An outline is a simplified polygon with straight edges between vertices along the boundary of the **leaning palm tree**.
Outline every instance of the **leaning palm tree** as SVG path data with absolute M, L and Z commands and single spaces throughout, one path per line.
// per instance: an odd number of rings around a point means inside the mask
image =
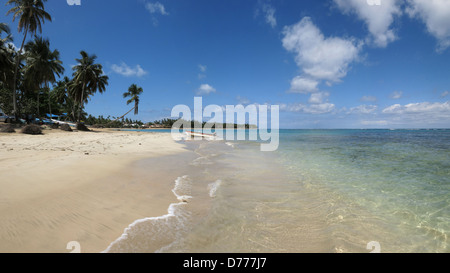
M 26 65 L 24 68 L 24 77 L 29 86 L 35 90 L 43 88 L 49 90 L 49 83 L 53 83 L 56 82 L 56 74 L 58 77 L 65 71 L 60 60 L 60 54 L 58 50 L 51 50 L 49 40 L 41 37 L 36 37 L 33 41 L 28 42 L 25 46 L 26 54 Z M 51 107 L 49 101 L 50 115 L 52 114 Z M 38 94 L 38 108 L 39 106 L 39 92 Z
M 72 97 L 79 105 L 78 122 L 82 121 L 81 120 L 81 113 L 84 105 L 87 101 L 90 96 L 97 92 L 103 93 L 106 89 L 109 79 L 107 75 L 103 75 L 103 69 L 102 65 L 94 63 L 97 57 L 96 55 L 90 55 L 84 51 L 80 52 L 82 58 L 75 60 L 79 63 L 73 67 L 73 82 L 71 86 L 70 91 Z
M 14 112 L 17 116 L 17 108 L 16 91 L 17 77 L 19 65 L 20 61 L 19 60 L 21 56 L 27 35 L 30 31 L 31 34 L 36 34 L 36 30 L 42 33 L 42 24 L 45 20 L 52 21 L 50 14 L 45 11 L 44 4 L 47 0 L 8 0 L 7 5 L 13 5 L 13 7 L 8 11 L 6 15 L 13 13 L 13 22 L 19 16 L 18 28 L 18 32 L 24 31 L 24 37 L 20 49 L 16 55 L 14 74 L 13 85 L 13 100 Z
M 130 97 L 131 98 L 127 101 L 127 105 L 128 105 L 133 102 L 134 102 L 134 107 L 126 113 L 120 117 L 110 122 L 111 123 L 112 123 L 123 118 L 127 115 L 132 111 L 135 110 L 134 114 L 137 115 L 138 113 L 140 99 L 139 97 L 143 92 L 143 87 L 139 87 L 135 84 L 133 84 L 128 88 L 128 92 L 125 92 L 123 95 L 124 98 Z
M 143 88 L 141 87 L 139 87 L 135 84 L 133 84 L 129 87 L 128 92 L 124 93 L 123 96 L 125 98 L 129 97 L 131 98 L 127 101 L 127 105 L 128 105 L 133 102 L 134 102 L 134 107 L 132 110 L 134 109 L 134 114 L 137 115 L 139 111 L 138 109 L 140 100 L 139 96 L 143 93 Z

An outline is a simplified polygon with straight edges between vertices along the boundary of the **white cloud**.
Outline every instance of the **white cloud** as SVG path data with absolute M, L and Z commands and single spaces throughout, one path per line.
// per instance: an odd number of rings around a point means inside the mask
M 307 77 L 302 76 L 298 76 L 291 80 L 291 89 L 288 91 L 291 93 L 310 93 L 318 91 L 317 87 L 319 83 L 318 81 Z
M 311 104 L 323 104 L 325 101 L 330 95 L 330 93 L 326 92 L 317 92 L 319 93 L 315 93 L 311 94 L 310 98 L 308 102 Z
M 292 112 L 300 112 L 308 114 L 324 114 L 333 112 L 336 108 L 334 104 L 330 103 L 322 103 L 320 104 L 305 105 L 303 104 L 282 104 L 280 105 L 280 109 L 281 111 Z
M 450 102 L 448 101 L 443 103 L 437 102 L 427 102 L 411 103 L 403 105 L 399 104 L 395 104 L 387 107 L 378 112 L 377 106 L 372 105 L 366 106 L 364 105 L 353 108 L 346 114 L 372 114 L 365 117 L 372 117 L 375 119 L 366 119 L 361 122 L 362 125 L 371 126 L 382 126 L 384 127 L 389 126 L 393 128 L 448 128 L 450 125 Z
M 152 14 L 158 14 L 158 13 L 162 15 L 169 15 L 169 14 L 165 9 L 164 4 L 163 6 L 160 2 L 156 2 L 154 3 L 146 3 L 145 8 Z
M 201 80 L 205 78 L 206 78 L 206 74 L 203 74 L 207 71 L 207 67 L 208 66 L 199 64 L 198 67 L 201 73 L 198 74 L 198 79 Z
M 449 95 L 450 93 L 449 91 L 446 91 L 442 93 L 441 96 L 443 98 Z
M 8 46 L 6 47 L 10 46 L 17 52 L 18 52 L 20 48 L 18 48 L 13 42 L 9 42 L 5 44 Z
M 363 120 L 365 121 L 361 121 L 362 126 L 363 125 L 370 126 L 381 126 L 388 125 L 389 123 L 389 121 L 385 120 Z
M 207 95 L 209 94 L 217 92 L 215 91 L 217 90 L 208 84 L 202 84 L 197 90 L 197 95 Z
M 143 69 L 139 64 L 137 65 L 133 68 L 129 67 L 126 63 L 123 62 L 119 65 L 113 64 L 111 67 L 112 71 L 123 76 L 129 77 L 133 77 L 133 76 L 137 77 L 141 77 L 148 74 L 148 72 Z
M 373 96 L 363 96 L 360 100 L 360 101 L 365 102 L 376 102 L 377 100 L 377 98 Z
M 340 10 L 347 14 L 356 14 L 360 20 L 363 20 L 367 26 L 370 36 L 368 42 L 378 47 L 386 47 L 391 42 L 396 41 L 397 36 L 391 26 L 393 24 L 395 16 L 398 16 L 402 14 L 401 7 L 401 0 L 383 0 L 380 5 L 370 5 L 364 0 L 334 0 L 334 1 Z
M 383 110 L 382 113 L 387 114 L 430 114 L 442 116 L 450 117 L 450 104 L 448 100 L 447 102 L 441 103 L 437 102 L 437 103 L 424 102 L 420 103 L 412 103 L 405 105 L 396 104 L 388 107 Z
M 265 14 L 266 23 L 267 23 L 273 28 L 275 28 L 277 24 L 277 22 L 275 16 L 275 10 L 272 6 L 268 4 L 264 4 L 263 7 L 263 11 Z
M 428 102 L 412 103 L 405 105 L 396 104 L 386 108 L 381 112 L 387 117 L 389 117 L 390 124 L 395 124 L 399 127 L 430 128 L 434 127 L 447 128 L 450 126 L 450 102 L 449 101 L 442 103 L 432 103 Z
M 275 13 L 276 11 L 274 7 L 266 1 L 266 3 L 264 3 L 260 0 L 258 6 L 258 7 L 255 12 L 255 17 L 262 13 L 267 24 L 268 24 L 273 28 L 275 28 L 277 25 L 277 20 L 275 16 Z
M 316 114 L 323 114 L 333 112 L 331 111 L 335 110 L 335 105 L 331 103 L 323 103 L 321 104 L 315 104 L 305 107 L 305 109 L 303 110 L 305 113 Z
M 342 78 L 346 76 L 351 64 L 358 59 L 362 44 L 352 39 L 344 39 L 336 37 L 326 38 L 316 26 L 314 25 L 309 17 L 304 17 L 301 21 L 294 25 L 285 27 L 283 33 L 284 37 L 282 40 L 283 45 L 286 50 L 296 53 L 296 63 L 301 68 L 304 75 L 303 78 L 309 78 L 315 80 L 325 80 L 330 82 L 339 82 Z
M 250 104 L 250 100 L 245 97 L 239 96 L 239 94 L 236 98 L 236 100 L 237 100 L 239 104 L 245 105 Z
M 206 72 L 207 68 L 207 67 L 208 66 L 204 65 L 199 64 L 198 66 L 199 70 L 203 73 Z
M 348 112 L 350 114 L 371 114 L 377 111 L 378 107 L 379 106 L 373 105 L 359 105 L 359 106 L 351 108 Z
M 448 0 L 407 0 L 408 5 L 406 11 L 410 17 L 414 18 L 418 18 L 422 20 L 425 24 L 428 32 L 432 34 L 438 41 L 438 51 L 441 52 L 450 47 L 450 4 Z
M 390 106 L 382 110 L 384 111 L 381 111 L 385 114 L 392 114 L 396 113 L 396 114 L 400 113 L 400 112 L 402 108 L 403 107 L 399 104 L 395 104 L 395 105 Z
M 402 98 L 403 94 L 403 92 L 401 91 L 394 91 L 390 96 L 390 98 L 394 99 L 398 99 Z

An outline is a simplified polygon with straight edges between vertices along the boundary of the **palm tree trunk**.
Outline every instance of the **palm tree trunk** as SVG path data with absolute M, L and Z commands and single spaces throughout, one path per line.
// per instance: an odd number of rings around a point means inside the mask
M 110 122 L 111 123 L 123 118 L 124 117 L 130 113 L 131 111 L 135 110 L 136 106 L 134 107 L 125 114 L 122 116 Z
M 37 110 L 38 118 L 40 118 L 40 104 L 39 100 L 40 102 L 39 98 L 40 94 L 40 90 L 39 89 L 37 96 Z
M 13 104 L 14 114 L 16 117 L 16 121 L 17 119 L 17 107 L 16 88 L 18 86 L 16 86 L 19 63 L 20 55 L 23 49 L 24 45 L 27 35 L 28 31 L 28 27 L 26 27 L 25 30 L 24 38 L 22 42 L 20 50 L 17 52 L 16 59 L 14 74 L 13 83 Z
M 86 83 L 83 83 L 82 92 L 81 97 L 79 110 L 78 117 L 78 122 L 81 122 L 81 113 L 83 106 L 84 95 Z
M 73 101 L 72 110 L 71 117 L 72 115 L 72 121 L 75 121 L 76 119 L 76 105 L 75 101 Z
M 51 96 L 50 91 L 48 84 L 49 83 L 46 83 L 46 87 L 48 91 L 48 99 L 49 103 L 50 119 L 54 118 L 53 117 L 52 114 L 51 103 L 50 94 Z

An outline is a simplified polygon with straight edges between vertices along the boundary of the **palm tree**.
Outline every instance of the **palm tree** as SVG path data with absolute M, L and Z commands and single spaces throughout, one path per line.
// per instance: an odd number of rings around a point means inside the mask
M 21 45 L 20 49 L 16 55 L 14 74 L 13 87 L 13 98 L 14 114 L 18 115 L 17 114 L 16 88 L 17 80 L 17 76 L 19 65 L 19 61 L 25 42 L 28 32 L 36 35 L 36 31 L 42 32 L 42 24 L 45 20 L 52 21 L 51 16 L 45 11 L 44 4 L 47 0 L 8 0 L 7 5 L 15 5 L 7 12 L 7 16 L 11 13 L 13 13 L 13 22 L 19 16 L 18 28 L 18 32 L 22 32 L 24 29 L 24 38 Z
M 0 93 L 0 106 L 4 111 L 11 112 L 11 98 L 10 93 L 12 80 L 13 60 L 13 52 L 7 42 L 12 42 L 10 31 L 8 25 L 4 23 L 0 23 Z M 6 34 L 4 38 L 2 37 Z
M 103 69 L 102 65 L 94 63 L 97 57 L 96 55 L 90 55 L 84 51 L 80 52 L 82 59 L 75 59 L 79 64 L 73 67 L 73 83 L 71 86 L 70 90 L 72 97 L 79 105 L 78 123 L 81 121 L 81 114 L 84 104 L 90 96 L 97 92 L 103 93 L 106 89 L 109 79 L 107 75 L 103 75 Z
M 66 76 L 61 80 L 57 81 L 53 89 L 54 98 L 57 103 L 62 104 L 66 104 L 68 99 L 69 99 L 68 94 L 68 89 L 71 82 L 71 80 Z
M 140 100 L 139 96 L 143 93 L 143 89 L 142 87 L 138 87 L 136 84 L 132 84 L 128 89 L 128 92 L 125 92 L 123 95 L 124 98 L 130 97 L 131 98 L 127 101 L 127 105 L 128 105 L 133 102 L 135 103 L 135 106 L 125 114 L 118 118 L 110 122 L 111 123 L 123 118 L 124 117 L 130 113 L 133 109 L 135 111 L 135 115 L 139 114 L 138 113 L 138 109 Z
M 55 102 L 62 106 L 62 111 L 67 113 L 71 118 L 73 120 L 77 119 L 76 118 L 76 105 L 74 101 L 69 94 L 69 89 L 72 84 L 72 80 L 65 76 L 63 79 L 57 82 L 53 89 L 53 95 Z
M 10 31 L 9 26 L 5 23 L 0 23 L 0 35 L 3 31 L 4 32 L 8 34 L 10 33 Z
M 60 60 L 60 54 L 58 50 L 51 50 L 49 40 L 41 37 L 36 37 L 33 41 L 28 42 L 25 46 L 26 54 L 26 65 L 24 69 L 24 77 L 29 86 L 35 90 L 37 89 L 44 88 L 50 91 L 49 83 L 55 83 L 56 79 L 55 75 L 59 76 L 65 71 Z M 50 103 L 50 97 L 49 100 L 50 116 L 52 113 Z M 38 94 L 38 116 L 39 114 L 39 92 Z
M 10 34 L 10 30 L 7 24 L 4 23 L 0 23 L 0 67 L 2 70 L 10 64 L 10 61 L 8 57 L 7 43 L 12 41 L 11 35 Z M 3 33 L 7 33 L 5 38 L 1 38 L 1 37 Z
M 133 84 L 129 87 L 128 92 L 124 93 L 123 96 L 125 98 L 129 97 L 131 98 L 127 101 L 127 105 L 128 105 L 133 102 L 135 103 L 135 104 L 134 108 L 130 110 L 130 111 L 134 109 L 135 110 L 134 114 L 137 115 L 138 113 L 138 109 L 140 100 L 139 96 L 143 93 L 143 88 L 141 87 L 139 87 L 135 84 Z
M 10 113 L 14 113 L 13 103 L 13 82 L 15 63 L 15 57 L 18 53 L 16 47 L 11 43 L 6 42 L 11 40 L 6 38 L 1 40 L 3 41 L 3 46 L 0 46 L 0 89 L 3 89 L 2 96 L 1 94 L 3 103 L 2 109 Z M 23 69 L 23 63 L 19 61 L 19 69 L 18 78 L 23 78 L 22 67 Z M 19 103 L 19 99 L 17 102 Z
M 8 81 L 12 77 L 10 72 L 12 71 L 13 61 L 12 59 L 13 55 L 9 47 L 8 42 L 12 41 L 10 30 L 7 24 L 3 23 L 0 23 L 0 79 L 1 87 L 7 88 L 9 84 Z M 6 33 L 6 38 L 2 38 L 2 33 Z

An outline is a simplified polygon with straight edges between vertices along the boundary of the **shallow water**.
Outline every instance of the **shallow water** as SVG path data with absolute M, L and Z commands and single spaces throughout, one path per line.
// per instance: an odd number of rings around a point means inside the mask
M 450 218 L 450 130 L 423 131 L 357 130 L 281 130 L 280 135 L 280 146 L 277 152 L 261 152 L 259 142 L 194 141 L 187 144 L 195 155 L 182 169 L 183 174 L 174 182 L 174 194 L 180 202 L 170 205 L 168 215 L 138 220 L 129 227 L 124 235 L 110 246 L 109 251 L 142 252 L 369 252 L 368 244 L 374 241 L 378 243 L 381 252 L 449 252 Z
M 330 229 L 337 251 L 359 251 L 358 246 L 365 241 L 378 241 L 383 252 L 449 252 L 450 218 L 450 130 L 311 130 L 294 130 L 282 132 L 282 144 L 278 153 L 283 165 L 289 168 L 289 173 L 292 179 L 297 179 L 313 192 L 319 194 L 330 203 L 327 225 Z

